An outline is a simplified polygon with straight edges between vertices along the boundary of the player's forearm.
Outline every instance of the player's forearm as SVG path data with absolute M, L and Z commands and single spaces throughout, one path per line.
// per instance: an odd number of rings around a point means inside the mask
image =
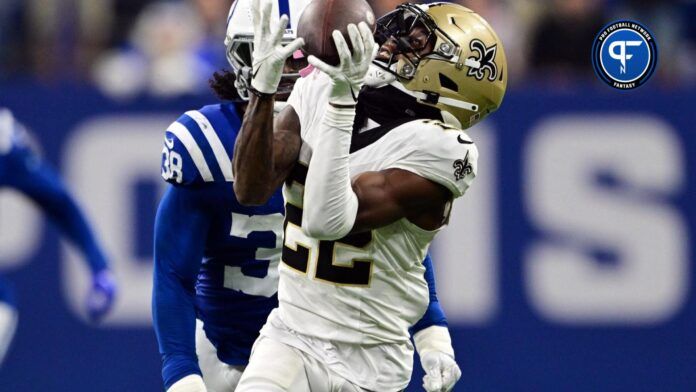
M 182 304 L 165 303 L 160 299 L 153 299 L 153 318 L 162 361 L 162 375 L 164 384 L 167 388 L 182 378 L 192 374 L 201 374 L 195 350 L 195 314 L 193 306 L 189 306 L 191 311 L 182 311 Z M 190 303 L 187 299 L 183 303 Z M 157 297 L 156 293 L 153 297 Z
M 201 192 L 193 189 L 170 187 L 160 202 L 155 221 L 154 263 L 152 307 L 153 322 L 162 360 L 162 375 L 167 388 L 180 379 L 191 374 L 200 374 L 196 355 L 195 340 L 196 309 L 195 304 L 195 286 L 210 222 L 209 214 L 198 209 L 207 200 L 201 197 Z
M 55 220 L 62 230 L 83 253 L 88 264 L 92 272 L 96 274 L 107 269 L 108 265 L 105 256 L 97 242 L 97 240 L 86 221 L 86 219 L 71 198 L 63 200 L 65 206 L 57 208 L 58 216 Z
M 153 295 L 153 321 L 162 361 L 162 377 L 167 388 L 180 379 L 191 374 L 200 374 L 195 348 L 195 308 L 192 288 L 187 289 L 178 278 L 174 276 L 173 271 L 166 272 L 160 260 L 156 260 L 155 269 L 155 277 Z
M 235 180 L 233 185 L 236 196 L 240 203 L 247 205 L 260 205 L 265 203 L 275 191 L 273 145 L 274 141 L 273 132 L 273 116 L 274 98 L 270 96 L 259 97 L 252 95 L 247 108 L 241 128 L 236 140 L 233 161 Z
M 315 238 L 332 240 L 340 238 L 348 234 L 352 228 L 357 214 L 358 206 L 358 199 L 351 186 L 349 166 L 349 154 L 351 141 L 352 123 L 355 113 L 354 109 L 338 108 L 329 105 L 322 124 L 321 134 L 313 153 L 312 160 L 309 167 L 305 186 L 304 201 L 303 221 L 302 225 L 305 232 Z
M 308 62 L 331 78 L 331 85 L 328 96 L 328 100 L 321 126 L 319 140 L 313 151 L 305 186 L 304 203 L 307 207 L 303 213 L 303 228 L 310 236 L 321 239 L 338 239 L 348 234 L 354 226 L 358 209 L 358 198 L 351 185 L 349 166 L 349 155 L 357 98 L 374 55 L 376 48 L 372 32 L 366 23 L 362 22 L 357 26 L 350 23 L 347 28 L 353 48 L 352 53 L 343 35 L 335 29 L 332 35 L 340 60 L 340 65 L 336 67 L 329 65 L 313 56 L 308 57 Z
M 193 375 L 202 375 L 195 353 L 193 358 L 188 355 L 175 355 L 163 355 L 162 360 L 163 364 L 162 371 L 163 384 L 165 385 L 165 389 L 168 391 L 178 382 L 187 377 Z M 172 389 L 177 391 L 177 388 Z

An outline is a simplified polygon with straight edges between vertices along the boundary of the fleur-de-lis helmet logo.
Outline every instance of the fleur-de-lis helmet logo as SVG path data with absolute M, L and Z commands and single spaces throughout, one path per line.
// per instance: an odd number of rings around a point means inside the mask
M 481 81 L 485 76 L 485 71 L 488 70 L 488 80 L 493 81 L 496 79 L 498 72 L 497 66 L 494 61 L 497 50 L 497 43 L 490 47 L 486 47 L 482 41 L 478 39 L 473 39 L 470 43 L 470 49 L 478 54 L 478 56 L 469 57 L 468 60 L 472 60 L 479 64 L 478 68 L 469 66 L 467 76 L 472 76 Z

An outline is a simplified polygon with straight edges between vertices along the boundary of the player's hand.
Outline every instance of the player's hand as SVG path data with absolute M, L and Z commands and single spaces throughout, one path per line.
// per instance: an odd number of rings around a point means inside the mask
M 100 322 L 106 314 L 110 311 L 113 306 L 114 301 L 117 288 L 116 283 L 111 272 L 107 269 L 105 269 L 93 275 L 92 286 L 87 298 L 86 305 L 89 319 L 93 322 Z
M 437 351 L 429 351 L 421 355 L 421 364 L 426 373 L 423 379 L 423 387 L 428 392 L 447 392 L 452 390 L 454 386 L 461 376 L 461 371 L 454 359 L 450 355 Z
M 252 0 L 252 12 L 254 28 L 254 43 L 251 87 L 257 91 L 268 94 L 276 93 L 281 78 L 285 60 L 304 44 L 304 40 L 299 37 L 286 46 L 282 46 L 282 38 L 288 23 L 288 16 L 284 15 L 277 21 L 271 22 L 272 8 L 273 4 L 271 0 Z
M 309 56 L 308 62 L 331 77 L 332 81 L 332 90 L 328 101 L 334 105 L 355 105 L 360 90 L 364 83 L 367 72 L 377 52 L 378 47 L 374 40 L 372 32 L 366 23 L 362 22 L 357 26 L 351 23 L 347 28 L 353 49 L 352 54 L 342 34 L 336 29 L 332 34 L 340 60 L 340 64 L 334 67 L 327 64 L 315 56 Z
M 434 325 L 414 333 L 413 337 L 415 345 L 420 357 L 422 366 L 426 373 L 423 379 L 423 386 L 426 391 L 431 392 L 444 392 L 451 391 L 461 376 L 461 371 L 454 359 L 454 351 L 452 347 L 451 340 L 447 327 Z

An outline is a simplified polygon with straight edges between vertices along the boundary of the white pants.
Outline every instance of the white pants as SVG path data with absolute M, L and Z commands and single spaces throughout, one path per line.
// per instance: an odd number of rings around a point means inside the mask
M 203 329 L 203 323 L 199 320 L 196 321 L 196 351 L 204 382 L 208 392 L 231 392 L 235 390 L 244 370 L 244 366 L 231 366 L 219 360 L 214 346 L 207 338 Z
M 249 363 L 235 392 L 282 392 L 359 392 L 364 391 L 328 369 L 325 365 L 302 351 L 267 337 L 260 336 L 255 343 Z

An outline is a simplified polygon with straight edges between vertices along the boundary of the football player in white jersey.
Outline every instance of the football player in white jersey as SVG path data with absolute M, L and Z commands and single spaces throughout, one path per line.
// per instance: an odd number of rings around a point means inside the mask
M 229 158 L 225 167 L 217 157 L 231 152 L 246 104 L 251 71 L 254 28 L 251 17 L 251 0 L 236 0 L 230 8 L 225 44 L 232 71 L 216 73 L 211 85 L 224 104 L 209 105 L 181 116 L 167 131 L 162 163 L 162 175 L 171 185 L 159 206 L 156 226 L 153 319 L 163 361 L 162 374 L 168 392 L 233 391 L 250 356 L 252 345 L 268 315 L 278 304 L 276 293 L 278 282 L 277 265 L 280 260 L 283 198 L 279 190 L 264 206 L 240 207 L 229 190 L 232 179 Z M 437 300 L 430 258 L 423 260 L 430 292 L 430 303 L 424 315 L 410 330 L 420 343 L 439 337 L 431 331 L 447 328 L 446 318 Z M 439 369 L 448 369 L 444 377 L 428 377 L 431 390 L 440 390 L 439 385 L 453 385 L 461 374 L 453 358 L 451 346 L 447 345 L 440 350 L 426 351 L 422 359 L 432 374 L 440 374 Z M 289 19 L 281 41 L 288 44 L 295 39 L 294 29 L 304 8 L 311 0 L 276 0 L 273 15 L 286 14 Z M 275 99 L 285 101 L 306 62 L 299 52 L 285 61 L 285 69 Z M 215 144 L 222 147 L 221 155 L 215 153 Z M 195 333 L 193 323 L 197 317 Z
M 408 386 L 412 369 L 413 348 L 407 331 L 426 310 L 428 294 L 422 261 L 434 236 L 446 224 L 452 202 L 465 193 L 476 175 L 478 151 L 464 129 L 483 119 L 500 106 L 507 84 L 506 60 L 500 40 L 490 26 L 476 13 L 455 4 L 402 5 L 378 22 L 379 56 L 374 67 L 370 67 L 378 47 L 367 25 L 348 25 L 352 52 L 340 32 L 333 35 L 342 63 L 334 68 L 311 56 L 308 61 L 318 69 L 295 84 L 288 106 L 273 122 L 273 104 L 283 60 L 283 49 L 269 27 L 266 9 L 255 4 L 257 24 L 251 97 L 234 151 L 235 193 L 242 204 L 263 204 L 282 183 L 286 205 L 282 262 L 280 268 L 279 307 L 272 312 L 257 341 L 237 391 L 398 391 Z M 447 330 L 432 330 L 425 348 L 415 335 L 416 348 L 421 354 L 450 344 Z M 449 385 L 427 390 L 448 390 Z

